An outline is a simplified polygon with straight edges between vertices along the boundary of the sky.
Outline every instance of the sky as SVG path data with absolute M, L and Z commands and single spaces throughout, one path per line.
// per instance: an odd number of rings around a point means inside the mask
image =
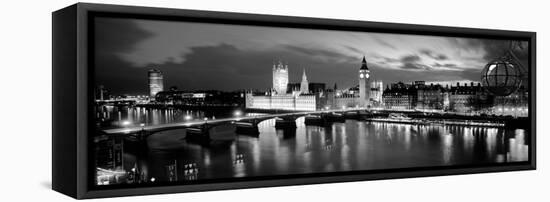
M 95 19 L 95 61 L 96 85 L 102 85 L 114 94 L 148 94 L 147 71 L 153 68 L 163 71 L 165 90 L 174 85 L 181 90 L 220 90 L 229 91 L 245 89 L 268 90 L 272 83 L 272 65 L 280 60 L 289 65 L 289 82 L 300 82 L 302 72 L 305 68 L 309 82 L 318 82 L 333 86 L 335 82 L 341 88 L 357 86 L 357 73 L 361 65 L 362 56 L 366 58 L 372 79 L 384 81 L 384 85 L 400 81 L 409 82 L 420 80 L 427 81 L 479 81 L 483 67 L 490 61 L 504 54 L 510 41 L 500 40 L 432 36 L 342 31 L 235 25 L 149 20 L 99 17 Z M 514 51 L 526 66 L 527 62 L 527 48 Z

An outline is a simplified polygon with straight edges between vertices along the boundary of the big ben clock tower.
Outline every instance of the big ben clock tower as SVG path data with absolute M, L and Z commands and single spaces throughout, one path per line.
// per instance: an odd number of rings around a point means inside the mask
M 359 71 L 359 101 L 360 107 L 368 107 L 369 105 L 370 97 L 369 99 L 370 93 L 370 84 L 369 80 L 370 76 L 370 72 L 367 66 L 367 63 L 365 57 L 363 57 L 362 63 L 361 67 Z

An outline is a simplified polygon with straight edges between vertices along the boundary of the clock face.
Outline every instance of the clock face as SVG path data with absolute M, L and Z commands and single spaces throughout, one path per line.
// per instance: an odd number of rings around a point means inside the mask
M 364 78 L 364 75 L 362 73 L 358 76 L 360 76 L 360 78 Z
M 365 74 L 365 77 L 368 78 L 369 78 L 369 74 Z

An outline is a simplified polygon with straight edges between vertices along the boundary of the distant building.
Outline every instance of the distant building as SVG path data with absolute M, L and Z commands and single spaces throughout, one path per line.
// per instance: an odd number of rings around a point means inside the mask
M 477 115 L 482 114 L 486 114 L 490 113 L 490 109 L 493 105 L 493 97 L 488 94 L 479 83 L 476 86 L 472 81 L 469 86 L 468 84 L 461 85 L 458 82 L 456 86 L 452 86 L 448 89 L 449 93 L 449 111 L 468 114 Z
M 182 105 L 204 105 L 206 102 L 207 97 L 212 97 L 212 95 L 211 94 L 203 93 L 197 93 L 182 91 L 172 90 L 170 91 L 162 91 L 157 93 L 155 97 L 155 101 L 161 103 L 169 104 Z
M 405 84 L 401 82 L 397 82 L 399 83 L 392 84 L 390 89 L 389 85 L 384 91 L 383 94 L 383 101 L 385 109 L 396 110 L 411 110 L 415 109 L 418 96 L 417 89 L 413 86 Z
M 326 84 L 324 83 L 314 83 L 310 82 L 309 85 L 308 89 L 310 93 L 318 93 L 325 92 L 326 90 Z
M 163 75 L 161 71 L 154 69 L 152 69 L 148 71 L 149 89 L 151 98 L 154 98 L 157 93 L 163 91 L 164 91 Z
M 428 85 L 423 81 L 416 81 L 411 84 L 407 84 L 400 82 L 391 84 L 391 87 L 387 87 L 383 94 L 383 100 L 386 109 L 401 110 L 436 111 L 448 111 L 460 113 L 477 114 L 488 113 L 493 101 L 492 99 L 479 84 L 477 86 L 473 83 L 461 85 L 458 83 L 454 86 L 449 87 L 449 86 L 444 87 L 438 84 L 432 82 Z
M 244 92 L 225 92 L 213 90 L 205 91 L 182 91 L 173 90 L 169 91 L 162 91 L 157 93 L 155 99 L 156 103 L 173 105 L 190 106 L 198 106 L 196 107 L 207 106 L 211 107 L 218 106 L 227 106 L 231 107 L 242 106 L 244 105 L 245 99 Z
M 431 110 L 429 111 L 436 110 L 444 110 L 444 102 L 446 94 L 445 95 L 446 90 L 440 85 L 435 85 L 432 83 L 426 86 L 424 82 L 420 83 L 415 83 L 415 88 L 417 91 L 417 100 L 415 108 L 417 110 L 424 110 L 422 111 Z
M 493 106 L 491 110 L 492 114 L 499 115 L 507 116 L 522 117 L 528 117 L 529 113 L 529 94 L 527 90 L 524 86 L 522 86 L 513 93 L 507 96 L 497 96 L 495 97 Z
M 383 105 L 383 92 L 384 90 L 382 81 L 372 81 L 370 87 L 371 85 L 370 92 L 370 103 L 372 107 L 382 107 Z
M 355 95 L 357 94 L 341 93 L 343 94 L 336 94 L 331 103 L 333 104 L 331 107 L 331 108 L 336 109 L 351 108 L 355 108 L 359 107 L 361 103 L 360 100 L 359 96 Z

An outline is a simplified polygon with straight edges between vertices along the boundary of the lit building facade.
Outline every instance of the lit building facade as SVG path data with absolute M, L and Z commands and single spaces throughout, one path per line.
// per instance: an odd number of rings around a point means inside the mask
M 361 104 L 358 96 L 351 94 L 340 94 L 342 95 L 337 95 L 334 99 L 332 108 L 336 109 L 353 108 L 359 107 L 360 103 Z
M 476 115 L 483 114 L 490 114 L 490 109 L 493 105 L 494 98 L 490 96 L 480 84 L 476 85 L 471 81 L 470 85 L 466 84 L 461 85 L 458 82 L 456 86 L 450 87 L 449 92 L 449 111 L 466 114 Z
M 288 65 L 283 64 L 282 61 L 277 62 L 279 63 L 273 65 L 273 88 L 277 94 L 286 94 L 287 92 L 287 86 L 289 82 Z
M 520 117 L 528 117 L 528 92 L 524 87 L 520 87 L 517 91 L 507 96 L 495 96 L 490 94 L 483 88 L 479 82 L 473 82 L 448 86 L 444 87 L 438 84 L 431 83 L 427 85 L 422 81 L 416 81 L 411 84 L 405 84 L 400 82 L 389 85 L 384 91 L 382 97 L 385 109 L 394 110 L 438 111 L 450 112 L 467 115 L 496 115 Z
M 383 83 L 382 81 L 378 81 L 374 80 L 376 81 L 372 81 L 370 87 L 370 103 L 371 107 L 377 107 L 375 108 L 383 107 L 383 96 L 382 98 L 384 88 L 383 87 Z
M 280 60 L 276 65 L 273 66 L 273 91 L 262 94 L 255 94 L 251 92 L 246 92 L 245 103 L 245 107 L 248 109 L 275 110 L 302 111 L 313 111 L 318 110 L 321 106 L 319 97 L 323 95 L 319 93 L 311 93 L 309 89 L 311 84 L 308 80 L 304 69 L 301 82 L 299 83 L 289 83 L 288 69 L 288 65 L 284 65 Z M 323 91 L 324 89 L 324 85 L 322 85 Z
M 289 83 L 288 74 L 289 70 L 287 65 L 285 65 L 281 62 L 273 66 L 273 91 L 264 93 L 254 93 L 250 92 L 246 93 L 245 103 L 246 109 L 279 110 L 304 111 L 311 111 L 329 109 L 354 108 L 361 107 L 370 107 L 371 97 L 374 103 L 382 103 L 382 82 L 375 82 L 373 86 L 376 90 L 375 94 L 371 93 L 370 72 L 367 66 L 366 60 L 363 56 L 362 64 L 359 71 L 359 86 L 348 89 L 345 93 L 338 90 L 335 84 L 335 89 L 326 89 L 325 83 L 313 83 L 309 82 L 304 69 L 300 83 Z
M 445 93 L 445 89 L 440 85 L 435 85 L 432 83 L 429 85 L 425 85 L 422 81 L 422 84 L 416 84 L 415 87 L 417 91 L 417 100 L 415 109 L 425 111 L 432 111 L 436 110 L 439 111 L 444 110 L 444 102 L 446 94 Z
M 255 95 L 252 93 L 246 93 L 246 108 L 249 109 L 274 110 L 302 111 L 316 111 L 321 106 L 320 101 L 318 95 L 312 94 L 303 94 L 299 95 L 287 94 L 259 95 Z
M 362 60 L 361 66 L 358 72 L 358 81 L 359 85 L 343 90 L 337 89 L 336 84 L 333 90 L 333 93 L 327 96 L 327 102 L 325 103 L 330 103 L 329 108 L 336 109 L 353 108 L 357 108 L 361 107 L 364 108 L 377 107 L 383 105 L 382 100 L 382 85 L 383 85 L 381 81 L 370 82 L 370 78 L 372 77 L 370 70 L 368 69 L 367 62 L 364 56 Z
M 161 71 L 154 69 L 152 69 L 148 71 L 148 78 L 149 84 L 150 98 L 153 99 L 155 99 L 154 98 L 158 92 L 164 91 L 163 75 Z
M 401 82 L 391 85 L 391 89 L 389 86 L 384 90 L 383 95 L 383 101 L 385 109 L 394 110 L 411 110 L 415 109 L 416 104 L 418 96 L 416 88 L 414 86 L 405 84 Z
M 528 93 L 527 89 L 522 85 L 517 91 L 507 96 L 496 96 L 494 101 L 494 105 L 491 110 L 492 114 L 505 116 L 522 117 L 528 117 L 529 109 L 529 104 Z

